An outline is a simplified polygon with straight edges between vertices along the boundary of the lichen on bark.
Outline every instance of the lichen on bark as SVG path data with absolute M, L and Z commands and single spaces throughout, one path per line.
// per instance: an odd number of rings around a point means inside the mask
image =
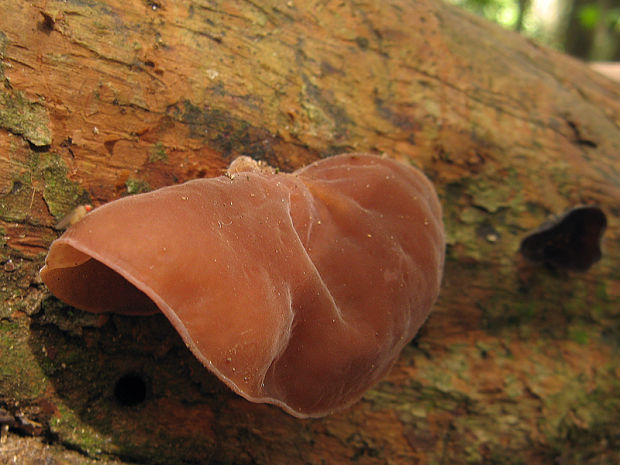
M 618 434 L 618 335 L 620 331 L 620 242 L 619 219 L 620 88 L 574 60 L 509 34 L 443 2 L 394 0 L 362 2 L 199 1 L 184 3 L 107 0 L 99 2 L 31 1 L 18 9 L 8 0 L 0 0 L 0 255 L 0 345 L 11 364 L 0 371 L 0 403 L 5 407 L 18 403 L 61 444 L 103 460 L 112 456 L 148 463 L 345 463 L 374 464 L 559 463 L 614 464 L 620 461 L 614 441 Z M 342 150 L 381 152 L 420 167 L 436 185 L 443 204 L 448 246 L 443 290 L 434 312 L 387 377 L 351 409 L 320 420 L 298 421 L 272 407 L 248 403 L 229 392 L 202 368 L 162 318 L 92 318 L 51 299 L 37 277 L 57 219 L 80 203 L 102 204 L 122 196 L 196 178 L 222 175 L 233 156 L 251 155 L 287 171 Z M 523 264 L 518 254 L 520 240 L 552 216 L 580 204 L 597 204 L 609 217 L 602 260 L 582 275 Z M 114 396 L 114 383 L 128 371 L 144 375 L 150 393 L 143 403 L 127 409 Z
M 40 147 L 49 146 L 51 143 L 51 132 L 49 128 L 49 118 L 44 103 L 28 100 L 22 91 L 13 91 L 5 85 L 0 88 L 0 127 L 8 130 L 15 134 L 22 135 L 27 140 L 35 146 Z

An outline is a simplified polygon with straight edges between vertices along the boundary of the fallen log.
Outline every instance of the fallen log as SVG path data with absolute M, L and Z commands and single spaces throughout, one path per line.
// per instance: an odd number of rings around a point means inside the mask
M 81 453 L 65 460 L 83 464 L 94 458 L 150 464 L 225 463 L 422 463 L 618 463 L 618 316 L 620 289 L 619 207 L 620 86 L 577 61 L 440 2 L 395 0 L 388 2 L 303 2 L 34 1 L 21 4 L 0 0 L 0 250 L 0 403 L 10 434 L 38 434 L 55 445 L 40 452 L 56 458 L 70 449 Z M 351 151 L 384 154 L 422 169 L 436 185 L 443 206 L 448 244 L 443 289 L 433 314 L 385 379 L 349 409 L 321 419 L 299 420 L 272 406 L 250 403 L 235 395 L 200 365 L 163 317 L 95 316 L 70 308 L 50 296 L 37 275 L 61 218 L 80 204 L 100 205 L 121 197 L 196 178 L 222 175 L 233 158 L 245 154 L 288 172 L 322 157 Z M 584 273 L 527 261 L 519 252 L 522 239 L 548 220 L 580 205 L 597 206 L 607 217 L 601 259 Z M 2 449 L 2 459 L 24 448 Z

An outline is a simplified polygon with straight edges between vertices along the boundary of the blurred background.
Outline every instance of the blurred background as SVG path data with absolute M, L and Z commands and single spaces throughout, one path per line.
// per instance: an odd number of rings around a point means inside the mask
M 447 0 L 497 23 L 506 28 L 515 30 L 533 39 L 588 62 L 620 62 L 620 0 Z

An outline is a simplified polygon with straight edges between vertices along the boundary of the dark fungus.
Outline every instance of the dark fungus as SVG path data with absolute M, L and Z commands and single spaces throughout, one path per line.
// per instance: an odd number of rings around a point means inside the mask
M 562 269 L 570 271 L 585 272 L 602 257 L 600 242 L 607 225 L 607 218 L 601 209 L 595 206 L 582 206 L 571 209 L 555 220 L 545 224 L 521 241 L 520 253 L 531 262 L 543 264 L 554 269 Z

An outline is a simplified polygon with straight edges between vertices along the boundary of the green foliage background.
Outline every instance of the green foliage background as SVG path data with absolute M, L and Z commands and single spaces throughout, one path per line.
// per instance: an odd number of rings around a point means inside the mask
M 461 6 L 506 28 L 516 30 L 545 44 L 588 61 L 620 61 L 620 6 L 616 0 L 557 0 L 557 9 L 556 16 L 552 18 L 541 18 L 536 12 L 534 7 L 538 4 L 545 3 L 544 0 L 448 0 L 448 2 Z

